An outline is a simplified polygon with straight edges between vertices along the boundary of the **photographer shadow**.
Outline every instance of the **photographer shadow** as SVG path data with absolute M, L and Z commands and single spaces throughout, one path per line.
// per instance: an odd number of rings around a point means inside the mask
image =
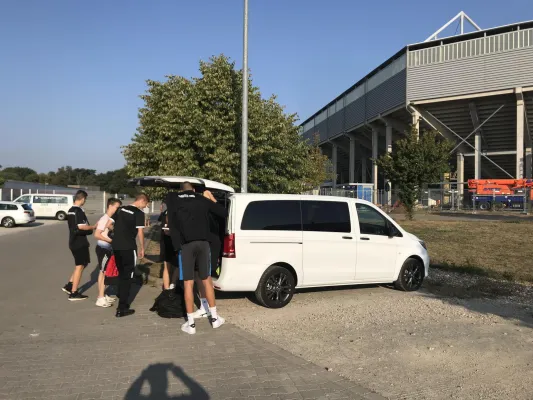
M 132 384 L 125 395 L 124 400 L 202 400 L 209 400 L 210 397 L 203 387 L 192 379 L 179 367 L 171 363 L 160 363 L 153 364 L 144 369 L 141 374 Z M 188 388 L 190 394 L 168 395 L 169 384 L 168 373 L 170 372 Z M 146 381 L 150 387 L 149 394 L 140 393 Z

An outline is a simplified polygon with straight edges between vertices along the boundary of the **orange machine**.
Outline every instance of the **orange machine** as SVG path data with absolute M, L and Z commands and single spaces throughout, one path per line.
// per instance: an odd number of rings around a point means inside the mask
M 529 179 L 470 179 L 468 182 L 468 187 L 473 196 L 474 203 L 479 205 L 480 209 L 490 209 L 494 205 L 499 204 L 504 207 L 517 208 L 523 207 L 525 189 L 533 187 L 533 180 Z M 530 190 L 529 201 L 533 201 L 533 190 Z
M 480 195 L 514 195 L 519 190 L 533 187 L 533 180 L 529 179 L 494 179 L 490 180 L 484 179 L 472 179 L 468 180 L 468 188 L 472 193 Z

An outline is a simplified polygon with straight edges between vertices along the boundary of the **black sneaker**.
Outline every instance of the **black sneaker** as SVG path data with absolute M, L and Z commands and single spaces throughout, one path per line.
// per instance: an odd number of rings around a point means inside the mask
M 72 282 L 70 282 L 66 284 L 62 289 L 62 291 L 70 295 L 72 292 Z
M 71 293 L 69 297 L 69 301 L 79 301 L 84 300 L 88 298 L 88 296 L 80 294 L 77 290 L 76 292 Z
M 133 309 L 129 309 L 130 308 L 126 309 L 117 309 L 116 313 L 116 317 L 124 317 L 129 316 L 135 313 L 135 310 Z

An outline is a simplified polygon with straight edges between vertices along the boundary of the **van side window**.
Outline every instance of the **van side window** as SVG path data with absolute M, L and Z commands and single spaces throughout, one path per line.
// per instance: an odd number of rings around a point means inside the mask
M 324 201 L 304 201 L 302 203 L 302 210 L 303 230 L 313 232 L 342 232 L 347 233 L 351 232 L 351 224 L 349 210 L 347 202 Z
M 357 203 L 356 206 L 359 221 L 360 233 L 370 235 L 377 235 L 388 236 L 389 234 L 387 221 L 384 216 L 374 209 L 368 205 L 364 204 Z
M 28 195 L 26 195 L 21 197 L 15 202 L 20 203 L 30 203 L 30 196 Z
M 257 230 L 262 231 L 266 230 L 289 231 L 301 231 L 301 220 L 300 201 L 294 200 L 268 200 L 266 201 L 254 201 L 249 203 L 244 213 L 241 225 L 241 230 Z

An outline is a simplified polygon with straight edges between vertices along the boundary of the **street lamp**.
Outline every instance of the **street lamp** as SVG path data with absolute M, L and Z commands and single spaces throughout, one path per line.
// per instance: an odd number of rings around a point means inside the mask
M 243 78 L 242 85 L 243 83 L 242 102 L 242 131 L 241 154 L 241 193 L 246 193 L 248 184 L 248 0 L 244 0 L 244 14 L 243 19 L 244 19 L 243 42 Z

